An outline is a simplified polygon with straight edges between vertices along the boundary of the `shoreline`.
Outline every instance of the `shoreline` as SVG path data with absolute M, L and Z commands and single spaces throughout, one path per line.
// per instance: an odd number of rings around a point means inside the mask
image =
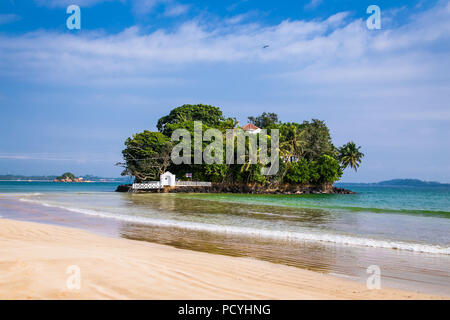
M 449 297 L 416 293 L 383 287 L 379 290 L 370 290 L 362 283 L 317 272 L 249 258 L 233 257 L 176 248 L 169 246 L 141 241 L 101 236 L 83 230 L 38 223 L 0 219 L 0 299 L 7 299 L 449 299 Z M 68 277 L 67 268 L 72 265 L 79 266 L 81 273 L 81 290 L 68 290 L 66 284 Z
M 334 185 L 308 185 L 286 184 L 278 184 L 270 186 L 266 186 L 257 184 L 239 184 L 213 183 L 211 186 L 173 186 L 171 187 L 167 186 L 156 189 L 132 189 L 132 184 L 123 184 L 118 186 L 115 191 L 118 192 L 151 193 L 223 193 L 246 194 L 267 194 L 290 195 L 324 194 L 356 194 L 356 192 L 343 188 L 332 186 Z

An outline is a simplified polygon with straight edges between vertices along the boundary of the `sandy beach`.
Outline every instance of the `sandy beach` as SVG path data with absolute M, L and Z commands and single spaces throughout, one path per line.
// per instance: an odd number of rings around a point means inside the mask
M 178 249 L 173 247 L 133 240 L 103 237 L 81 230 L 42 224 L 0 219 L 0 299 L 438 299 L 443 297 L 434 296 L 385 288 L 378 290 L 368 290 L 364 284 L 311 271 L 247 258 L 239 258 Z M 67 288 L 67 281 L 72 275 L 68 269 L 72 265 L 78 266 L 81 273 L 81 286 L 79 290 Z

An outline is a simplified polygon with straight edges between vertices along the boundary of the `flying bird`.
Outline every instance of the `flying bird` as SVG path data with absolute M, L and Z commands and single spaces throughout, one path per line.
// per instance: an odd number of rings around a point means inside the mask
M 269 47 L 269 45 L 264 45 L 262 48 L 264 49 Z

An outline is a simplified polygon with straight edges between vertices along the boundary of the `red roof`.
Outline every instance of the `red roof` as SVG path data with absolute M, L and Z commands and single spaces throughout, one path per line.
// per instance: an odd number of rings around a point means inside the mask
M 260 129 L 260 128 L 250 123 L 249 123 L 245 125 L 241 128 L 245 131 L 251 131 L 255 130 Z

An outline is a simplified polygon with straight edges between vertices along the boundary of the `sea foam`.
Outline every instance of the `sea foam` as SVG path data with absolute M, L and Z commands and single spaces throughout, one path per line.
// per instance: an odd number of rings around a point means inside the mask
M 450 255 L 450 247 L 446 247 L 435 245 L 376 239 L 329 233 L 299 232 L 283 231 L 224 225 L 217 225 L 206 223 L 152 218 L 119 214 L 103 211 L 89 209 L 77 208 L 50 203 L 39 200 L 34 200 L 22 198 L 21 201 L 39 204 L 45 206 L 58 208 L 87 215 L 149 225 L 164 227 L 168 227 L 225 234 L 232 234 L 246 236 L 276 239 L 281 240 L 301 242 L 321 242 L 342 245 L 348 245 L 391 249 L 438 254 Z

